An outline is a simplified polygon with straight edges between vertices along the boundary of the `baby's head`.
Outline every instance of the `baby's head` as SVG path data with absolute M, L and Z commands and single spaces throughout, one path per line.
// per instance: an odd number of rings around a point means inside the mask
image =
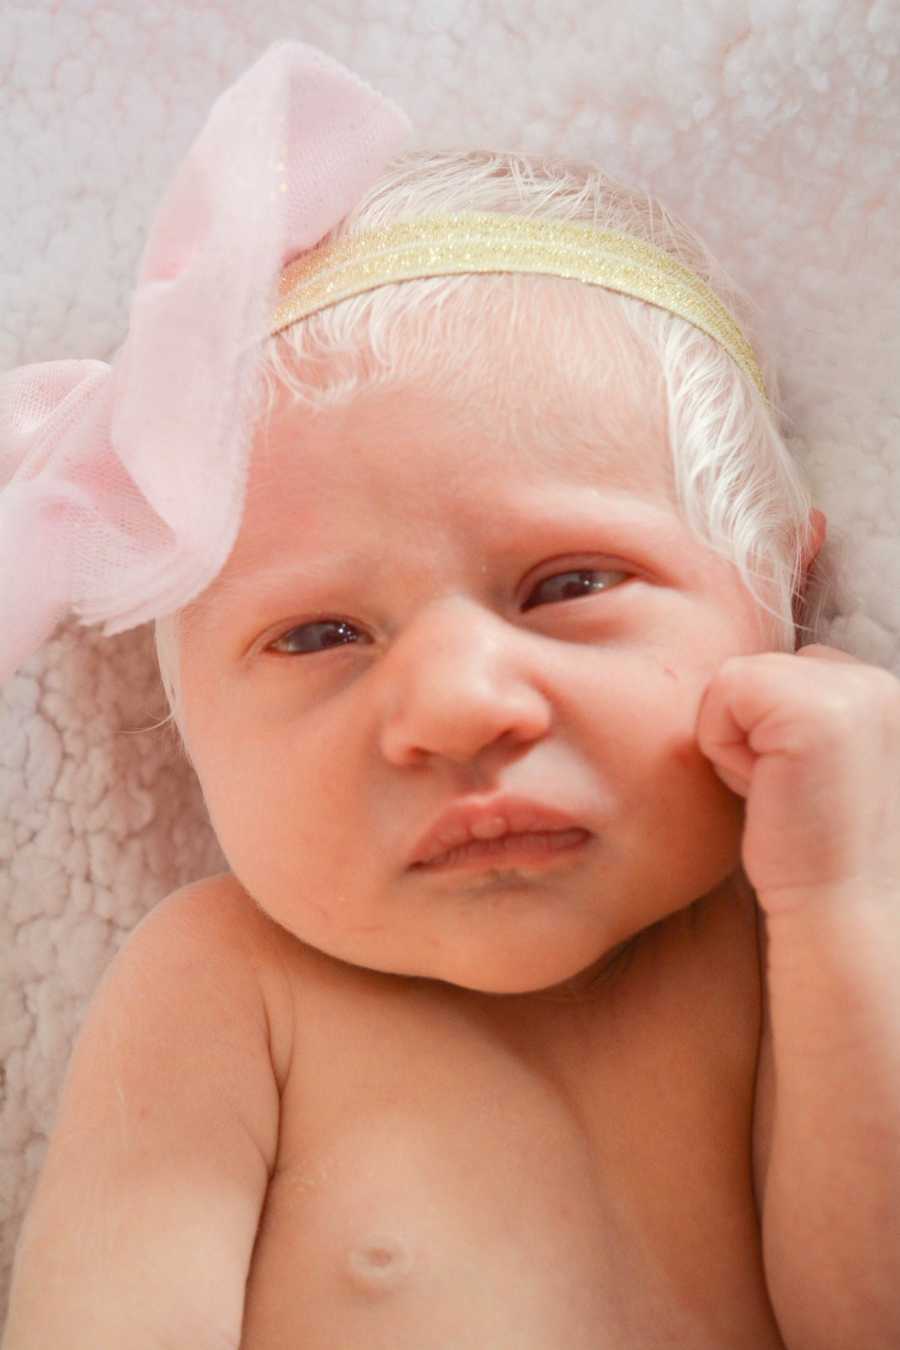
M 266 913 L 311 946 L 354 965 L 496 993 L 539 991 L 571 980 L 636 933 L 713 890 L 739 868 L 743 805 L 719 780 L 695 743 L 696 715 L 707 683 L 729 655 L 795 648 L 810 617 L 803 583 L 821 540 L 808 490 L 768 407 L 729 354 L 704 332 L 661 308 L 585 283 L 535 274 L 437 276 L 381 286 L 314 314 L 267 341 L 264 384 L 241 533 L 222 573 L 188 608 L 157 623 L 157 649 L 167 695 L 231 870 Z M 511 154 L 414 152 L 400 157 L 331 238 L 425 215 L 486 211 L 583 222 L 654 242 L 706 280 L 740 320 L 740 303 L 701 245 L 646 195 L 619 187 L 592 167 Z M 453 867 L 419 859 L 421 837 L 454 802 L 501 795 L 561 811 L 583 834 L 551 859 Z

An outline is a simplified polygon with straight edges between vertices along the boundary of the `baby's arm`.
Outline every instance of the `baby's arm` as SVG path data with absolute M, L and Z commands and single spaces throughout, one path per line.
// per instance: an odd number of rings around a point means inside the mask
M 900 1345 L 900 923 L 900 895 L 828 897 L 820 893 L 794 912 L 767 919 L 766 976 L 771 1027 L 764 1046 L 755 1141 L 763 1175 L 760 1179 L 764 1260 L 769 1293 L 788 1350 L 893 1350 Z
M 46 1160 L 21 1236 L 14 1268 L 10 1310 L 1 1350 L 66 1350 L 237 1349 L 240 1342 L 246 1278 L 277 1146 L 280 1095 L 270 1059 L 267 1007 L 258 977 L 237 935 L 232 910 L 220 904 L 213 883 L 204 882 L 172 894 L 146 918 L 114 960 L 92 1002 L 70 1063 Z

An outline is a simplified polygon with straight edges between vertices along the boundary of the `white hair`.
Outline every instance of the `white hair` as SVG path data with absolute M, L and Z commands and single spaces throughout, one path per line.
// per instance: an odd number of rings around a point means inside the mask
M 794 650 L 797 627 L 811 633 L 810 591 L 803 595 L 803 560 L 810 534 L 811 493 L 781 428 L 775 371 L 754 343 L 769 393 L 768 408 L 751 381 L 718 344 L 688 322 L 637 299 L 590 288 L 605 299 L 605 312 L 636 340 L 644 362 L 659 385 L 666 417 L 676 507 L 683 520 L 711 550 L 734 563 L 746 588 L 778 622 L 784 650 Z M 460 376 L 460 354 L 479 329 L 483 315 L 503 299 L 510 301 L 509 341 L 546 326 L 547 285 L 568 289 L 582 284 L 517 274 L 467 274 L 387 284 L 312 315 L 263 343 L 260 357 L 269 415 L 280 394 L 311 410 L 344 405 L 364 390 L 387 388 L 424 370 L 446 388 Z M 622 231 L 654 243 L 707 281 L 754 342 L 749 303 L 710 255 L 705 245 L 649 194 L 617 184 L 592 164 L 517 152 L 412 150 L 391 160 L 378 182 L 328 236 L 330 240 L 418 216 L 465 211 L 507 212 L 521 216 L 591 223 L 597 229 Z M 567 338 L 565 353 L 596 383 L 610 371 L 610 334 L 592 342 L 572 328 L 571 304 L 552 306 Z M 164 690 L 177 728 L 183 734 L 176 613 L 155 622 L 156 649 Z M 613 338 L 619 358 L 625 359 L 624 345 Z M 539 415 L 553 416 L 546 404 Z M 460 337 L 450 341 L 453 324 Z

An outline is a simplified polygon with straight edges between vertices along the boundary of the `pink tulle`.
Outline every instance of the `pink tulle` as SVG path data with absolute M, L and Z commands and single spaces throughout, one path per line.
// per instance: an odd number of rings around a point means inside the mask
M 110 364 L 94 360 L 64 360 L 23 366 L 0 375 L 0 682 L 19 668 L 70 612 L 110 636 L 171 612 L 204 591 L 225 564 L 236 539 L 242 517 L 261 345 L 268 333 L 283 265 L 316 243 L 345 216 L 408 139 L 412 127 L 402 110 L 325 54 L 295 41 L 274 44 L 215 104 L 160 204 L 141 259 L 126 339 Z

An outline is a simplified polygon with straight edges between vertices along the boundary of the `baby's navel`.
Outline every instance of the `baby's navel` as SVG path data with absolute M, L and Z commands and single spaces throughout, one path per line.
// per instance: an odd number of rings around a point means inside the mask
M 413 1264 L 412 1253 L 408 1245 L 392 1235 L 378 1234 L 351 1248 L 348 1253 L 346 1267 L 351 1283 L 360 1291 L 373 1295 L 391 1292 L 408 1276 Z

